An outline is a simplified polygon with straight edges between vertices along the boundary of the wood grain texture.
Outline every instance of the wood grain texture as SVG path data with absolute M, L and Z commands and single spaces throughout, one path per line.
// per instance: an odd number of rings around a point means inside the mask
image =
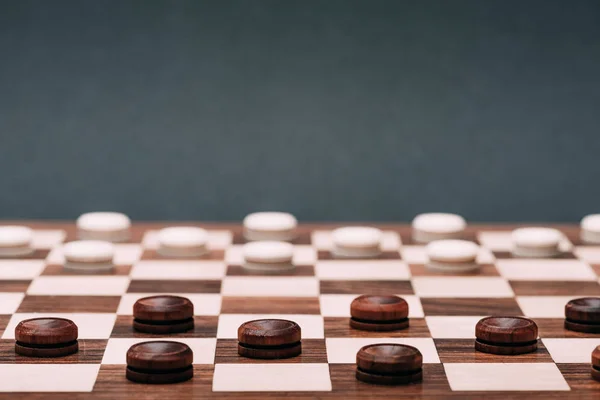
M 372 281 L 363 280 L 359 281 L 320 281 L 320 294 L 357 294 L 366 293 L 376 295 L 387 295 L 391 293 L 400 295 L 405 294 L 414 294 L 411 282 L 409 281 L 392 281 L 374 280 Z
M 97 270 L 89 271 L 81 270 L 65 269 L 62 264 L 48 264 L 43 270 L 41 275 L 48 276 L 91 276 L 95 275 L 106 276 L 126 276 L 130 274 L 132 267 L 131 265 L 116 265 L 112 268 L 107 270 Z
M 327 363 L 327 359 L 326 348 L 324 339 L 302 339 L 302 352 L 298 356 L 289 358 L 279 359 L 269 359 L 268 361 L 239 356 L 238 351 L 238 341 L 235 339 L 217 339 L 217 343 L 215 359 L 215 363 L 243 363 L 247 364 L 258 363 Z
M 499 272 L 495 266 L 491 264 L 480 264 L 480 268 L 475 270 L 471 270 L 462 272 L 454 271 L 447 271 L 433 270 L 429 268 L 423 264 L 409 264 L 409 266 L 412 276 L 433 276 L 437 277 L 458 276 L 500 276 Z
M 271 346 L 275 347 L 293 344 L 301 341 L 301 327 L 295 322 L 290 320 L 278 319 L 259 319 L 245 322 L 238 328 L 237 334 L 239 343 L 249 346 L 260 346 L 264 347 Z
M 168 334 L 168 338 L 215 338 L 217 333 L 218 317 L 216 316 L 194 316 L 194 329 L 184 332 Z M 157 335 L 135 331 L 133 328 L 133 316 L 118 315 L 110 338 L 156 338 Z
M 353 300 L 350 307 L 351 317 L 359 320 L 376 321 L 381 321 L 381 322 L 402 320 L 408 317 L 409 309 L 407 302 L 400 297 L 391 295 L 384 296 L 370 295 L 361 295 Z
M 122 296 L 48 296 L 26 295 L 18 308 L 17 312 L 22 313 L 31 313 L 35 312 L 44 313 L 116 313 Z
M 9 292 L 14 293 L 19 292 L 23 293 L 26 292 L 32 280 L 0 280 L 0 292 Z
M 425 316 L 472 316 L 495 315 L 522 315 L 523 313 L 518 304 L 514 298 L 420 298 Z
M 11 339 L 0 339 L 0 364 L 99 364 L 102 360 L 105 349 L 108 341 L 100 339 L 79 339 L 79 352 L 67 356 L 55 358 L 38 358 L 23 356 L 15 353 L 15 341 Z
M 220 293 L 221 289 L 221 280 L 138 280 L 132 280 L 127 291 L 129 293 Z
M 350 327 L 348 318 L 336 317 L 325 317 L 324 322 L 325 336 L 329 338 L 333 337 L 338 338 L 401 338 L 431 337 L 430 333 L 424 318 L 409 318 L 409 327 L 405 329 L 394 331 L 384 331 L 382 332 L 358 330 Z
M 320 314 L 320 306 L 318 298 L 314 297 L 253 297 L 251 301 L 244 297 L 234 297 L 224 296 L 222 299 L 221 314 L 313 314 L 317 315 Z
M 322 250 L 317 251 L 318 260 L 355 260 L 359 261 L 372 260 L 401 260 L 401 256 L 399 251 L 384 251 L 374 257 L 364 258 L 340 257 L 334 256 L 330 251 Z
M 211 249 L 206 253 L 200 256 L 194 257 L 185 257 L 177 258 L 177 260 L 189 261 L 198 260 L 224 261 L 225 257 L 225 251 L 218 249 Z M 141 256 L 141 260 L 171 260 L 176 259 L 172 256 L 167 257 L 160 254 L 154 249 L 144 249 L 144 250 Z
M 286 269 L 279 271 L 270 271 L 267 275 L 264 271 L 247 269 L 240 265 L 228 265 L 226 275 L 229 276 L 298 276 L 315 276 L 315 271 L 314 266 L 310 265 L 295 265 L 295 268 L 291 269 Z
M 474 339 L 434 339 L 441 363 L 525 363 L 540 362 L 553 363 L 552 358 L 542 342 L 538 340 L 538 347 L 536 351 L 531 353 L 515 355 L 499 355 L 480 352 L 475 349 L 474 343 Z
M 380 343 L 364 346 L 358 351 L 356 357 L 356 362 L 357 368 L 369 373 L 386 375 L 393 374 L 403 374 L 416 371 L 422 369 L 423 359 L 421 352 L 416 348 L 412 346 L 400 344 L 390 344 Z
M 564 318 L 531 318 L 537 323 L 540 338 L 600 338 L 600 334 L 580 332 L 565 329 L 564 324 Z

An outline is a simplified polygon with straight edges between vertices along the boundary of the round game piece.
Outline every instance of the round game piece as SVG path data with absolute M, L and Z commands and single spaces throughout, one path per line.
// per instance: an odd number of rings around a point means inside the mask
M 127 352 L 126 359 L 127 364 L 126 375 L 127 379 L 135 382 L 153 384 L 164 384 L 182 382 L 193 378 L 193 353 L 189 346 L 180 342 L 168 341 L 151 341 L 136 344 L 130 347 Z
M 161 230 L 158 234 L 158 238 L 159 246 L 157 252 L 164 257 L 198 257 L 208 253 L 207 243 L 208 239 L 208 235 L 205 229 L 194 227 L 169 227 Z
M 414 241 L 420 243 L 428 243 L 435 240 L 454 239 L 460 239 L 464 233 L 466 226 L 466 222 L 463 217 L 455 214 L 445 213 L 424 213 L 415 217 L 412 222 L 412 236 Z
M 357 354 L 356 359 L 357 368 L 356 371 L 356 378 L 367 383 L 388 385 L 399 384 L 405 384 L 422 381 L 422 368 L 423 360 L 422 355 L 418 349 L 409 345 L 380 343 L 362 347 Z
M 337 257 L 360 258 L 364 258 L 375 257 L 381 253 L 381 248 L 382 232 L 378 229 L 370 227 L 345 227 L 336 229 L 332 233 L 332 239 L 333 243 L 332 254 Z
M 569 301 L 565 306 L 565 320 L 564 325 L 567 330 L 589 333 L 600 333 L 600 298 L 589 297 L 587 298 L 580 298 Z
M 250 241 L 290 241 L 297 237 L 296 229 L 297 227 L 297 221 L 295 217 L 289 213 L 277 212 L 258 212 L 247 215 L 243 221 L 245 238 Z
M 502 355 L 514 355 L 532 352 L 537 349 L 537 344 L 538 328 L 534 321 L 521 317 L 487 317 L 480 320 L 476 326 L 476 337 L 475 346 L 476 350 L 487 353 Z
M 294 246 L 287 242 L 267 241 L 247 242 L 243 247 L 244 263 L 244 267 L 251 270 L 270 271 L 279 271 L 294 268 L 293 262 Z
M 260 359 L 280 359 L 293 357 L 301 354 L 301 330 L 299 325 L 292 321 L 280 319 L 263 319 L 244 322 L 238 329 L 238 354 L 245 357 Z
M 114 245 L 110 242 L 94 240 L 81 240 L 67 243 L 63 247 L 63 252 L 65 260 L 64 267 L 67 269 L 91 271 L 107 270 L 113 268 L 113 261 L 115 250 Z
M 131 221 L 125 214 L 113 212 L 94 212 L 82 214 L 77 220 L 77 226 L 79 239 L 86 240 L 103 240 L 113 242 L 122 242 L 127 241 L 130 237 L 130 233 Z
M 409 326 L 409 318 L 408 320 L 409 308 L 407 302 L 400 297 L 391 295 L 387 296 L 367 295 L 361 295 L 352 301 L 351 306 L 351 317 L 349 321 L 350 326 L 355 329 L 370 331 L 392 331 L 404 329 Z
M 74 322 L 70 320 L 61 318 L 34 318 L 21 321 L 15 328 L 15 352 L 20 355 L 32 357 L 60 357 L 72 354 L 78 352 L 78 329 Z
M 600 244 L 600 214 L 591 214 L 583 218 L 581 222 L 581 229 L 580 236 L 581 240 L 585 243 L 592 244 Z
M 600 346 L 597 346 L 593 351 L 591 357 L 591 374 L 594 379 L 598 381 L 600 381 Z
M 437 240 L 429 243 L 426 248 L 427 254 L 429 260 L 426 265 L 429 269 L 445 272 L 465 272 L 475 270 L 480 267 L 476 261 L 479 250 L 479 246 L 472 242 L 463 240 Z
M 513 255 L 519 257 L 529 257 L 538 258 L 553 257 L 560 254 L 559 245 L 563 237 L 560 231 L 551 228 L 535 227 L 528 227 L 514 230 L 511 235 L 513 244 Z
M 31 245 L 33 237 L 33 232 L 30 228 L 22 226 L 9 226 L 0 226 L 0 257 L 18 257 L 27 255 L 32 253 L 34 250 Z
M 194 328 L 194 307 L 192 302 L 188 299 L 184 297 L 168 295 L 160 295 L 156 296 L 146 297 L 137 300 L 133 307 L 133 314 L 134 318 L 133 325 L 134 329 L 141 332 L 156 334 L 168 334 L 188 331 Z

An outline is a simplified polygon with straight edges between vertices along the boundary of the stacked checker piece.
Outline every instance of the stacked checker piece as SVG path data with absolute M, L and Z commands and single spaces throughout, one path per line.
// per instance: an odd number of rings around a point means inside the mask
M 174 383 L 189 379 L 194 375 L 190 372 L 193 355 L 186 345 L 176 342 L 162 342 L 162 346 L 141 343 L 132 347 L 127 354 L 127 377 L 137 382 L 152 383 Z M 384 384 L 403 384 L 421 380 L 422 355 L 409 346 L 382 343 L 363 347 L 357 354 L 357 378 L 366 382 Z M 477 327 L 475 346 L 477 350 L 497 354 L 519 354 L 536 350 L 537 338 L 537 327 L 533 321 L 517 317 L 496 316 L 482 319 Z M 457 227 L 446 236 L 434 229 L 430 232 L 420 225 L 415 241 L 427 243 L 427 234 L 434 233 L 435 240 L 429 240 L 428 251 L 431 269 L 456 268 L 455 263 L 473 265 L 473 247 L 469 245 L 468 256 L 461 254 L 452 256 L 448 254 L 463 245 L 457 241 Z M 560 234 L 544 228 L 526 228 L 514 232 L 513 239 L 515 244 L 514 255 L 520 257 L 547 257 L 559 255 Z M 370 258 L 378 254 L 373 245 L 378 232 L 366 227 L 340 228 L 334 238 L 334 256 Z M 14 332 L 17 339 L 15 351 L 20 354 L 28 354 L 21 348 L 50 345 L 52 349 L 65 347 L 77 339 L 76 328 L 72 322 L 67 320 L 67 326 L 74 326 L 75 335 L 62 334 L 65 324 L 57 319 L 49 319 L 43 323 L 50 328 L 44 330 L 36 329 L 32 339 L 27 339 L 22 326 Z M 565 327 L 570 330 L 597 329 L 600 306 L 600 298 L 570 300 L 566 307 Z M 350 325 L 355 329 L 361 329 L 351 319 L 366 321 L 370 324 L 380 322 L 384 325 L 406 319 L 406 326 L 400 325 L 394 329 L 404 329 L 408 324 L 408 305 L 400 297 L 390 302 L 391 295 L 368 298 L 383 310 L 388 303 L 406 305 L 406 312 L 400 310 L 392 317 L 358 317 L 360 306 L 352 304 Z M 73 256 L 71 252 L 66 252 L 67 264 L 78 264 L 80 268 L 95 268 L 97 263 L 110 264 L 106 242 L 99 242 L 96 255 L 90 240 L 83 241 L 88 250 L 75 249 L 84 255 Z M 135 318 L 144 325 L 168 326 L 178 326 L 182 320 L 189 320 L 191 314 L 183 312 L 184 317 L 158 317 L 158 314 L 169 314 L 162 309 L 154 316 L 140 313 L 139 309 L 149 306 L 142 304 L 134 314 Z M 251 322 L 260 326 L 262 331 L 260 335 L 247 334 L 242 324 L 238 338 L 241 348 L 253 341 L 247 337 L 268 336 L 279 329 L 282 320 L 260 320 Z M 592 352 L 592 376 L 598 380 L 600 348 Z M 104 239 L 111 236 L 107 232 L 115 232 L 114 241 L 122 241 L 125 236 L 123 229 L 109 230 L 104 224 L 102 234 Z M 300 330 L 298 325 L 297 334 L 291 339 L 278 342 L 273 347 L 300 344 Z M 581 235 L 588 242 L 599 239 L 587 223 Z M 286 227 L 284 236 L 278 237 L 274 228 L 269 231 L 268 240 L 280 239 L 291 240 L 290 230 Z M 50 352 L 44 355 L 44 351 L 27 355 L 37 357 L 52 357 L 66 355 Z M 187 252 L 186 245 L 181 245 L 185 250 L 176 255 L 183 258 L 201 253 Z M 89 227 L 85 230 L 87 239 L 98 241 Z M 170 301 L 159 300 L 157 309 L 170 305 Z M 445 252 L 433 245 L 446 241 Z M 44 337 L 62 337 L 66 338 L 44 342 Z M 239 354 L 257 358 L 271 358 L 253 354 Z M 364 302 L 366 295 L 354 300 L 358 304 Z M 257 347 L 266 346 L 268 351 L 271 344 L 260 342 Z M 174 332 L 193 328 L 193 324 L 187 328 L 174 328 Z M 188 246 L 198 248 L 201 239 Z M 365 233 L 365 241 L 360 241 L 361 231 Z M 174 354 L 174 358 L 162 357 L 167 353 Z M 485 349 L 477 343 L 482 343 L 493 349 Z M 158 367 L 148 360 L 158 360 Z M 256 261 L 251 258 L 245 261 L 251 264 Z M 143 332 L 143 328 L 134 325 L 135 329 Z M 152 314 L 152 307 L 143 311 Z M 28 247 L 20 242 L 18 248 Z M 285 321 L 293 327 L 294 321 Z M 160 246 L 177 247 L 163 244 L 163 239 Z M 170 250 L 168 256 L 176 256 Z M 282 355 L 274 358 L 282 358 L 289 355 Z

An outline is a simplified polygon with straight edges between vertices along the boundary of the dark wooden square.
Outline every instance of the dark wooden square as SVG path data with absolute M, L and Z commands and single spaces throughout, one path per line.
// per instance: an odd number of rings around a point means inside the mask
M 540 339 L 538 342 L 538 349 L 534 352 L 526 354 L 505 356 L 506 355 L 497 355 L 480 352 L 475 350 L 474 343 L 475 339 L 434 339 L 441 363 L 532 363 L 536 362 L 553 363 L 552 358 Z
M 542 338 L 591 338 L 600 339 L 600 334 L 586 333 L 568 330 L 564 328 L 564 318 L 530 318 L 535 321 L 538 327 L 539 337 Z
M 43 358 L 22 356 L 15 353 L 15 340 L 9 339 L 0 339 L 0 364 L 100 364 L 108 341 L 95 339 L 82 339 L 78 340 L 79 344 L 79 352 L 63 357 Z
M 356 329 L 349 327 L 349 318 L 339 317 L 324 317 L 324 329 L 326 338 L 415 338 L 420 337 L 427 338 L 431 337 L 428 327 L 424 318 L 410 318 L 409 323 L 409 327 L 401 330 L 384 332 L 366 331 Z
M 145 400 L 155 400 L 176 399 L 209 398 L 220 397 L 212 393 L 212 386 L 214 371 L 214 365 L 194 365 L 194 377 L 187 381 L 175 384 L 153 385 L 146 385 L 132 382 L 126 379 L 125 375 L 126 365 L 101 365 L 93 390 L 89 397 L 84 397 L 95 399 L 132 399 L 141 398 Z
M 79 270 L 65 269 L 63 265 L 59 264 L 48 264 L 43 270 L 41 275 L 48 276 L 92 276 L 96 275 L 105 276 L 128 276 L 132 268 L 132 265 L 115 265 L 112 269 L 103 271 L 91 271 Z
M 451 276 L 492 276 L 496 277 L 500 275 L 496 267 L 492 264 L 481 264 L 480 268 L 476 270 L 461 272 L 449 271 L 447 272 L 429 269 L 426 265 L 422 264 L 409 264 L 412 276 L 434 276 L 438 277 Z
M 570 387 L 573 398 L 582 399 L 597 399 L 600 392 L 600 382 L 592 379 L 590 374 L 591 366 L 589 363 L 558 363 L 557 366 Z
M 254 297 L 250 300 L 246 297 L 232 297 L 226 296 L 222 298 L 221 314 L 320 314 L 320 306 L 318 297 Z
M 302 339 L 302 352 L 299 356 L 283 359 L 255 359 L 243 357 L 238 355 L 238 341 L 235 339 L 218 339 L 217 343 L 215 359 L 215 364 L 224 363 L 248 364 L 275 363 L 327 363 L 326 345 L 324 339 Z
M 378 295 L 401 294 L 414 294 L 411 282 L 406 280 L 391 281 L 387 280 L 348 280 L 344 281 L 340 280 L 320 280 L 320 294 L 367 294 Z
M 247 269 L 240 265 L 228 265 L 226 275 L 229 276 L 315 276 L 315 271 L 314 266 L 310 265 L 296 265 L 294 269 L 289 269 L 281 271 L 265 273 L 264 271 L 251 270 Z
M 5 256 L 0 256 L 0 260 L 45 260 L 51 251 L 48 249 L 36 249 L 31 253 L 26 255 L 16 256 L 9 256 L 3 257 Z
M 499 315 L 524 315 L 514 298 L 420 298 L 425 316 L 476 316 Z
M 129 293 L 220 293 L 221 289 L 221 280 L 132 280 L 127 291 Z
M 289 242 L 295 245 L 311 245 L 312 241 L 311 236 L 311 231 L 299 231 L 297 237 Z M 233 245 L 243 245 L 249 242 L 244 238 L 242 231 L 237 231 L 233 233 Z
M 423 378 L 422 382 L 407 385 L 391 386 L 368 384 L 357 380 L 355 376 L 356 366 L 353 364 L 330 364 L 329 367 L 332 384 L 332 398 L 347 399 L 352 399 L 375 398 L 382 399 L 386 398 L 391 399 L 401 398 L 412 399 L 424 398 L 429 399 L 437 399 L 444 398 L 451 395 L 452 391 L 450 387 L 442 364 L 423 364 Z
M 156 250 L 152 249 L 144 249 L 141 256 L 141 260 L 160 260 L 164 261 L 168 260 L 187 261 L 224 261 L 225 257 L 225 250 L 221 249 L 212 249 L 207 253 L 201 256 L 197 257 L 183 257 L 177 258 L 170 256 L 168 257 L 160 255 Z
M 122 296 L 54 296 L 32 295 L 26 295 L 18 308 L 17 312 L 22 313 L 112 313 L 116 313 Z
M 496 259 L 516 259 L 527 260 L 534 259 L 538 260 L 545 259 L 551 260 L 560 259 L 577 259 L 573 252 L 563 252 L 556 256 L 546 258 L 546 257 L 537 258 L 521 257 L 513 256 L 511 252 L 507 251 L 493 251 L 493 255 L 494 255 Z
M 375 257 L 365 258 L 341 257 L 337 257 L 333 255 L 330 251 L 324 250 L 318 250 L 317 255 L 319 260 L 326 260 L 357 261 L 380 260 L 401 260 L 401 255 L 399 251 L 384 251 Z
M 26 292 L 29 286 L 32 281 L 30 280 L 0 280 L 0 292 Z
M 194 316 L 194 329 L 186 332 L 163 335 L 157 335 L 139 332 L 133 329 L 133 316 L 118 315 L 110 337 L 113 338 L 154 338 L 167 336 L 170 338 L 216 338 L 217 334 L 218 320 L 218 316 Z

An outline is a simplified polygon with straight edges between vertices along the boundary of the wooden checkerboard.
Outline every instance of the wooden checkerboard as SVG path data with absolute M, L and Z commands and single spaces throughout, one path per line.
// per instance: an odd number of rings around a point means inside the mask
M 565 234 L 562 257 L 554 259 L 517 259 L 510 256 L 510 230 L 516 226 L 470 226 L 467 235 L 482 246 L 478 261 L 483 267 L 476 273 L 448 275 L 426 269 L 424 246 L 411 243 L 408 225 L 378 225 L 384 231 L 383 254 L 374 260 L 335 260 L 330 255 L 332 225 L 300 225 L 301 236 L 295 241 L 294 270 L 267 276 L 246 271 L 241 265 L 241 225 L 201 224 L 209 231 L 210 254 L 202 258 L 182 261 L 162 258 L 156 253 L 156 231 L 167 224 L 134 224 L 132 242 L 117 245 L 116 269 L 104 274 L 77 274 L 63 270 L 62 243 L 75 239 L 75 226 L 71 223 L 25 223 L 35 229 L 35 253 L 24 259 L 1 259 L 0 269 L 0 398 L 15 398 L 14 392 L 22 392 L 22 398 L 61 399 L 69 397 L 89 399 L 161 398 L 355 398 L 376 397 L 401 398 L 453 397 L 458 398 L 600 398 L 600 384 L 590 379 L 590 353 L 600 342 L 600 335 L 571 332 L 563 328 L 564 306 L 569 299 L 585 296 L 600 296 L 600 247 L 579 244 L 577 227 L 558 226 Z M 195 330 L 167 337 L 188 344 L 194 352 L 195 378 L 175 385 L 152 386 L 133 383 L 125 380 L 125 353 L 132 344 L 157 337 L 132 331 L 132 304 L 140 297 L 162 293 L 183 295 L 195 303 Z M 424 357 L 424 382 L 400 387 L 373 386 L 354 379 L 355 354 L 362 345 L 379 342 L 405 343 L 419 348 Z M 279 316 L 296 321 L 303 330 L 303 355 L 285 360 L 256 360 L 239 357 L 236 346 L 236 330 L 242 322 L 264 316 Z M 79 326 L 80 352 L 59 359 L 33 359 L 14 355 L 14 328 L 18 322 L 35 314 L 70 318 Z M 475 352 L 473 344 L 475 323 L 485 315 L 525 315 L 539 324 L 540 346 L 536 352 L 517 356 L 501 356 Z M 350 329 L 348 322 L 350 303 L 355 296 L 366 294 L 400 294 L 410 305 L 411 328 L 396 332 L 367 332 Z

